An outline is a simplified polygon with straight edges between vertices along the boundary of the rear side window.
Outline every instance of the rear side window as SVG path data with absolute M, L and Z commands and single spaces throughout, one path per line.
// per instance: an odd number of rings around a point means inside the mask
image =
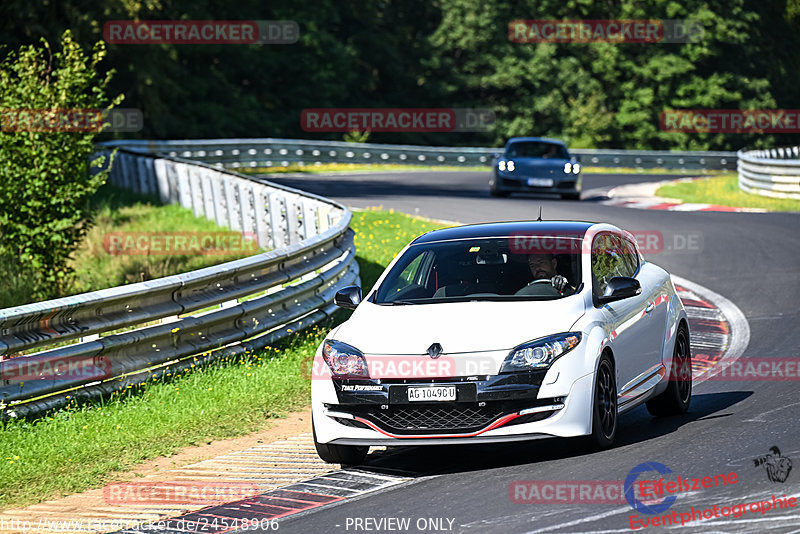
M 628 276 L 633 277 L 638 270 L 639 266 L 639 256 L 633 243 L 628 238 L 621 238 L 622 246 L 622 251 L 623 257 L 630 273 Z
M 609 234 L 600 234 L 594 237 L 591 256 L 592 272 L 596 293 L 602 295 L 611 279 L 615 277 L 632 277 L 635 270 L 625 256 L 625 250 L 619 237 Z

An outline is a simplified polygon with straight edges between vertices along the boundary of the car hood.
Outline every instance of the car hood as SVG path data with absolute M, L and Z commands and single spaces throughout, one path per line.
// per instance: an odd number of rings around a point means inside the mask
M 584 313 L 584 302 L 580 294 L 549 301 L 524 301 L 504 302 L 476 301 L 449 303 L 403 305 L 377 305 L 366 301 L 361 304 L 351 318 L 337 329 L 334 338 L 357 348 L 365 354 L 417 355 L 424 354 L 433 343 L 440 343 L 443 354 L 505 350 L 509 350 L 524 342 L 551 334 L 568 331 Z

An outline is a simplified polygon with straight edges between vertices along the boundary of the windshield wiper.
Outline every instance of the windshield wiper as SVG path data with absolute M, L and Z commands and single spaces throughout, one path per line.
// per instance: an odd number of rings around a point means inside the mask
M 422 302 L 415 300 L 404 300 L 400 299 L 402 300 L 397 300 L 386 303 L 386 304 L 395 305 L 401 305 L 412 304 L 410 305 L 422 304 Z

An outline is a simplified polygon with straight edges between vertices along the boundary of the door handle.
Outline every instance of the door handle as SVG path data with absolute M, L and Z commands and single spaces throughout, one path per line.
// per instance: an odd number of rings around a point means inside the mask
M 646 312 L 644 313 L 649 313 L 653 310 L 655 306 L 654 302 L 650 302 L 652 303 L 648 304 L 644 311 Z

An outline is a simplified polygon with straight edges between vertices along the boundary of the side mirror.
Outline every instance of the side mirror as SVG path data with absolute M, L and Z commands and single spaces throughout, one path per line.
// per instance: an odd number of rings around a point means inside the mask
M 496 160 L 500 158 L 501 156 L 502 155 L 498 152 L 495 152 L 491 154 L 491 157 Z
M 638 280 L 634 278 L 624 277 L 614 277 L 609 281 L 605 290 L 604 294 L 598 297 L 598 301 L 603 304 L 635 296 L 641 293 L 641 286 Z
M 578 162 L 581 162 L 581 156 L 579 155 L 573 155 L 574 160 Z
M 339 307 L 346 309 L 354 310 L 360 303 L 362 299 L 361 290 L 359 286 L 349 286 L 340 290 L 335 294 L 334 303 Z

